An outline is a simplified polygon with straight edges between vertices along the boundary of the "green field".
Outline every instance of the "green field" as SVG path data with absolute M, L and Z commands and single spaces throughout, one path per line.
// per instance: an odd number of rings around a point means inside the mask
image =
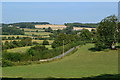
M 46 38 L 50 36 L 48 35 L 53 33 L 48 32 L 44 32 L 46 31 L 42 29 L 34 29 L 24 28 L 25 34 L 26 35 L 0 35 L 0 37 L 14 37 L 12 36 L 17 37 L 17 36 L 22 37 L 32 37 L 32 35 L 37 35 L 43 37 L 41 38 Z M 38 32 L 36 32 L 36 30 L 40 31 Z M 22 28 L 21 27 L 21 29 L 22 29 Z
M 48 32 L 25 32 L 25 35 L 33 35 L 31 34 L 37 35 L 41 35 L 42 36 L 52 34 Z
M 20 47 L 11 49 L 7 49 L 7 52 L 11 52 L 15 53 L 16 52 L 20 53 L 24 53 L 29 49 L 34 46 L 27 46 L 25 47 Z M 52 49 L 51 46 L 52 45 L 46 45 L 46 46 L 48 49 Z
M 30 37 L 32 36 L 24 35 L 0 35 L 2 37 L 14 37 L 12 36 L 16 37 L 18 36 L 21 37 Z
M 96 76 L 102 74 L 117 74 L 118 72 L 118 51 L 116 50 L 109 50 L 97 52 L 94 52 L 87 50 L 95 45 L 91 44 L 88 44 L 79 48 L 74 54 L 67 56 L 60 60 L 57 60 L 52 62 L 40 64 L 35 64 L 22 66 L 4 67 L 3 68 L 3 77 L 16 77 L 33 78 L 44 78 L 48 77 L 63 78 L 76 78 L 92 76 Z
M 42 29 L 34 29 L 24 28 L 20 28 L 21 30 L 24 29 L 24 31 L 37 31 L 35 30 L 42 31 L 46 31 Z

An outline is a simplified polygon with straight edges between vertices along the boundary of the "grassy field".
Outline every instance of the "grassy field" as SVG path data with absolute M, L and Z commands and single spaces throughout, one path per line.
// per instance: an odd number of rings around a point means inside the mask
M 7 49 L 7 52 L 11 52 L 15 53 L 16 52 L 20 53 L 24 53 L 29 49 L 34 46 L 27 46 L 25 47 L 20 47 L 11 49 Z M 47 45 L 45 46 L 49 49 L 52 49 L 51 45 Z
M 25 35 L 34 35 L 32 34 L 37 35 L 41 35 L 42 36 L 46 35 L 50 36 L 48 35 L 52 33 L 46 32 L 25 32 Z
M 16 77 L 33 78 L 44 78 L 48 77 L 63 78 L 76 78 L 92 76 L 96 76 L 102 74 L 117 74 L 118 72 L 118 51 L 116 50 L 109 50 L 97 52 L 94 52 L 87 50 L 95 45 L 91 44 L 88 44 L 79 48 L 74 54 L 67 56 L 60 60 L 57 60 L 52 62 L 40 64 L 35 64 L 22 66 L 4 67 L 2 70 L 4 78 L 5 77 Z
M 45 31 L 42 29 L 32 29 L 26 28 L 20 28 L 25 30 L 23 31 L 37 31 L 35 30 L 41 31 Z
M 27 46 L 25 47 L 20 47 L 11 49 L 7 49 L 7 52 L 11 52 L 16 53 L 14 52 L 24 53 L 31 47 L 33 46 Z
M 30 37 L 32 36 L 22 35 L 0 35 L 0 37 L 14 37 L 12 36 L 16 37 L 18 36 L 21 37 Z
M 32 40 L 34 43 L 34 41 L 39 43 L 42 44 L 43 42 L 43 40 Z M 50 43 L 48 44 L 52 44 L 54 40 L 46 40 Z
M 26 35 L 0 35 L 0 37 L 14 37 L 12 36 L 17 37 L 17 36 L 22 37 L 32 37 L 33 33 L 35 35 L 38 35 L 44 38 L 46 38 L 50 36 L 48 35 L 53 33 L 47 32 L 43 32 L 46 30 L 40 29 L 34 29 L 24 28 L 25 34 Z M 40 32 L 33 32 L 31 31 L 36 31 L 37 30 Z M 21 27 L 21 29 L 22 29 L 22 28 Z

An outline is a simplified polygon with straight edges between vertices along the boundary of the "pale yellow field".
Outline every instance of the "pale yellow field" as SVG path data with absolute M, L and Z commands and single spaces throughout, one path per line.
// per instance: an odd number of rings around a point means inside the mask
M 5 43 L 5 41 L 11 42 L 9 41 L 14 41 L 14 40 L 2 40 L 2 43 Z M 19 41 L 20 40 L 16 40 L 15 41 Z
M 30 37 L 32 36 L 22 35 L 0 35 L 0 37 L 14 37 L 12 36 L 16 37 L 18 36 L 21 37 Z
M 35 25 L 35 28 L 46 28 L 50 27 L 54 30 L 63 29 L 67 27 L 68 26 L 62 25 Z M 94 28 L 88 28 L 78 27 L 74 27 L 73 30 L 77 30 L 88 29 L 90 32 L 91 30 L 92 29 L 96 29 Z
M 62 29 L 66 28 L 68 26 L 62 25 L 35 25 L 35 28 L 46 28 L 51 27 L 53 30 Z
M 95 28 L 85 28 L 79 27 L 75 27 L 72 29 L 77 30 L 88 29 L 90 31 L 93 29 L 97 29 Z

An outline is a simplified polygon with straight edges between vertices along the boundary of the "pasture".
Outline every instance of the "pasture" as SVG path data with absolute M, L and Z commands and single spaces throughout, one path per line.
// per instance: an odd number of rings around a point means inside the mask
M 38 42 L 40 44 L 44 43 L 43 42 L 43 40 L 32 40 L 32 42 Z M 54 40 L 46 40 L 50 43 L 48 44 L 52 44 Z
M 50 33 L 51 34 L 53 33 L 47 32 L 46 33 L 44 29 L 33 29 L 25 28 L 21 28 L 19 29 L 24 29 L 25 33 L 24 35 L 0 35 L 0 37 L 8 37 L 6 38 L 11 37 L 15 37 L 16 39 L 17 36 L 22 37 L 33 37 L 31 36 L 35 35 L 39 36 L 43 38 L 48 38 Z M 38 30 L 38 32 L 35 31 Z
M 34 35 L 32 34 L 36 35 L 45 36 L 47 36 L 45 35 L 50 36 L 48 35 L 52 33 L 47 32 L 25 32 L 25 35 Z
M 7 49 L 7 52 L 17 53 L 15 52 L 20 53 L 24 53 L 29 49 L 34 46 L 26 46 L 24 47 L 20 47 L 11 49 Z M 51 45 L 45 45 L 48 49 L 52 49 Z
M 99 51 L 94 52 L 87 49 L 94 47 L 93 46 L 95 45 L 91 44 L 87 44 L 85 45 L 80 47 L 74 54 L 67 56 L 66 56 L 63 58 L 62 59 L 47 63 L 40 64 L 36 64 L 21 66 L 5 67 L 4 66 L 2 70 L 3 74 L 3 77 L 15 77 L 32 78 L 46 78 L 50 77 L 59 78 L 77 78 L 95 76 L 102 74 L 117 74 L 118 72 L 118 52 L 117 50 L 113 50 Z
M 43 32 L 45 30 L 41 29 L 34 29 L 24 28 L 20 28 L 21 30 L 24 29 L 24 31 L 29 32 L 27 31 L 34 32 L 37 30 Z
M 0 37 L 14 37 L 12 36 L 16 37 L 18 36 L 21 37 L 30 37 L 32 36 L 24 35 L 0 35 Z

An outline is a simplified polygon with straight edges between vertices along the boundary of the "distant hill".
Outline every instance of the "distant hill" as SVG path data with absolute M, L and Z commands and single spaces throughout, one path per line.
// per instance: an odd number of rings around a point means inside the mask
M 68 26 L 62 25 L 54 25 L 48 24 L 46 25 L 35 25 L 35 28 L 46 28 L 50 27 L 54 30 L 63 29 L 67 27 Z M 79 27 L 73 26 L 73 30 L 82 30 L 84 28 L 85 29 L 89 29 L 87 30 L 91 31 L 91 29 L 96 29 L 93 27 L 84 27 L 86 26 L 82 27 Z

